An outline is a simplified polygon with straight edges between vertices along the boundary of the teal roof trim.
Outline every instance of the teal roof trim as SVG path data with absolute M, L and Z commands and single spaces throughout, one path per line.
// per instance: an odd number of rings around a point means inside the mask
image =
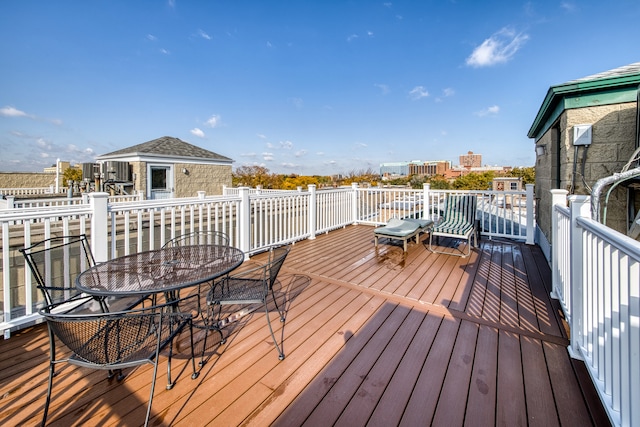
M 563 84 L 550 87 L 531 127 L 528 133 L 528 137 L 538 139 L 551 127 L 564 110 L 568 109 L 628 102 L 635 102 L 637 98 L 637 91 L 640 84 L 640 62 L 581 79 L 571 81 Z

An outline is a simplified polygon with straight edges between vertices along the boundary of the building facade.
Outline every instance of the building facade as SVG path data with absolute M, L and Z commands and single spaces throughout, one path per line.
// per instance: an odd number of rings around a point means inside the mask
M 459 162 L 460 166 L 467 168 L 478 168 L 482 166 L 482 154 L 475 154 L 471 151 L 468 151 L 468 153 L 464 155 L 459 156 Z
M 196 197 L 198 191 L 204 191 L 208 195 L 221 195 L 224 186 L 232 187 L 232 159 L 193 145 L 176 138 L 167 136 L 96 157 L 97 163 L 105 163 L 112 162 L 115 167 L 123 163 L 128 164 L 128 174 L 134 190 L 143 192 L 146 198 L 153 199 L 188 197 Z M 107 172 L 112 168 L 107 167 Z
M 631 159 L 639 145 L 637 124 L 639 119 L 638 104 L 640 77 L 640 62 L 550 87 L 527 135 L 536 141 L 536 172 L 535 193 L 537 201 L 537 222 L 547 241 L 551 241 L 551 189 L 566 189 L 570 194 L 590 195 L 593 187 L 599 180 L 620 172 L 628 167 L 637 167 L 637 160 Z M 628 233 L 630 224 L 637 214 L 640 196 L 634 188 L 636 182 L 628 181 L 616 186 L 607 197 L 608 204 L 600 214 L 606 213 L 606 225 L 624 234 Z

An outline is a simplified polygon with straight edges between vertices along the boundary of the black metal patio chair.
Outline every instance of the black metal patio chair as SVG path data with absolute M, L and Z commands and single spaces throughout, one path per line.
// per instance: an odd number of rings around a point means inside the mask
M 267 263 L 233 275 L 227 275 L 215 282 L 207 297 L 207 303 L 212 309 L 218 308 L 217 324 L 221 324 L 222 305 L 239 305 L 262 304 L 265 310 L 268 326 L 280 360 L 285 358 L 282 345 L 279 345 L 274 333 L 270 318 L 267 300 L 270 294 L 279 314 L 281 323 L 285 321 L 285 313 L 280 308 L 275 297 L 274 288 L 278 274 L 292 246 L 288 245 L 272 248 L 269 253 L 269 259 Z
M 95 261 L 86 234 L 53 237 L 37 242 L 29 247 L 20 249 L 36 281 L 37 288 L 42 292 L 45 300 L 45 308 L 57 304 L 61 310 L 63 302 L 66 310 L 80 313 L 103 312 L 129 310 L 143 303 L 147 296 L 116 297 L 96 297 L 84 294 L 75 288 L 75 278 L 85 270 L 95 265 Z
M 196 245 L 215 245 L 224 247 L 228 247 L 230 243 L 230 239 L 227 233 L 219 231 L 204 231 L 196 231 L 177 236 L 164 244 L 162 248 L 171 247 L 179 248 L 183 246 Z M 195 297 L 197 304 L 196 308 L 199 321 L 196 326 L 205 331 L 203 343 L 202 356 L 199 365 L 201 366 L 205 365 L 204 356 L 206 349 L 207 338 L 209 330 L 217 330 L 220 334 L 220 342 L 225 341 L 222 333 L 217 326 L 213 324 L 212 319 L 206 316 L 201 306 L 201 299 L 202 285 L 198 285 L 196 293 L 182 299 L 182 301 L 188 300 Z M 177 291 L 172 295 L 165 295 L 166 299 L 181 300 Z M 213 284 L 209 282 L 209 287 L 205 292 L 205 296 Z M 221 252 L 221 257 L 225 254 Z M 176 310 L 181 310 L 178 306 Z
M 55 304 L 39 311 L 47 321 L 50 345 L 50 360 L 48 386 L 42 425 L 46 424 L 51 397 L 55 367 L 58 363 L 68 363 L 72 365 L 109 371 L 112 376 L 113 371 L 143 365 L 148 363 L 153 364 L 153 376 L 145 421 L 145 427 L 149 420 L 154 392 L 160 351 L 169 346 L 167 377 L 167 389 L 171 389 L 174 384 L 171 378 L 172 343 L 175 336 L 186 326 L 190 328 L 192 374 L 191 379 L 197 378 L 199 373 L 195 369 L 192 323 L 191 314 L 173 312 L 169 304 L 122 312 L 83 314 L 58 313 L 61 304 Z M 71 351 L 71 355 L 62 359 L 56 359 L 56 338 L 60 341 Z

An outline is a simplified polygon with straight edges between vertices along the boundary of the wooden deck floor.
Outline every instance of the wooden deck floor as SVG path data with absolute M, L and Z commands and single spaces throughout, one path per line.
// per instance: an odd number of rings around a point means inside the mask
M 558 311 L 548 296 L 550 271 L 539 248 L 512 242 L 482 241 L 469 258 L 433 254 L 424 248 L 424 242 L 411 244 L 405 256 L 401 247 L 383 239 L 375 251 L 371 226 L 352 226 L 295 244 L 280 274 L 280 298 L 286 298 L 287 320 L 283 327 L 272 312 L 277 337 L 284 336 L 285 361 L 279 361 L 267 328 L 264 313 L 258 311 L 230 323 L 226 329 L 229 338 L 224 346 L 213 344 L 205 350 L 209 359 L 198 378 L 191 381 L 184 340 L 171 371 L 179 378 L 173 390 L 166 390 L 166 357 L 162 358 L 153 404 L 151 425 L 175 426 L 232 425 L 322 426 L 331 425 L 481 426 L 498 425 L 602 425 L 607 421 L 581 364 L 567 357 L 568 338 Z M 138 426 L 144 421 L 152 371 L 147 366 L 130 371 L 124 381 L 108 380 L 104 372 L 64 366 L 54 380 L 54 391 L 49 414 L 49 425 Z M 42 325 L 15 333 L 9 340 L 0 341 L 0 425 L 39 425 L 45 396 L 48 361 L 48 337 Z

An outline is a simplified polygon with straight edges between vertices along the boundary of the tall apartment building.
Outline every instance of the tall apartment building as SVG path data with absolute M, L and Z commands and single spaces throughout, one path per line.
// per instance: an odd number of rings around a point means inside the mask
M 462 167 L 471 168 L 482 167 L 482 154 L 474 154 L 471 150 L 465 155 L 459 156 L 459 162 Z

